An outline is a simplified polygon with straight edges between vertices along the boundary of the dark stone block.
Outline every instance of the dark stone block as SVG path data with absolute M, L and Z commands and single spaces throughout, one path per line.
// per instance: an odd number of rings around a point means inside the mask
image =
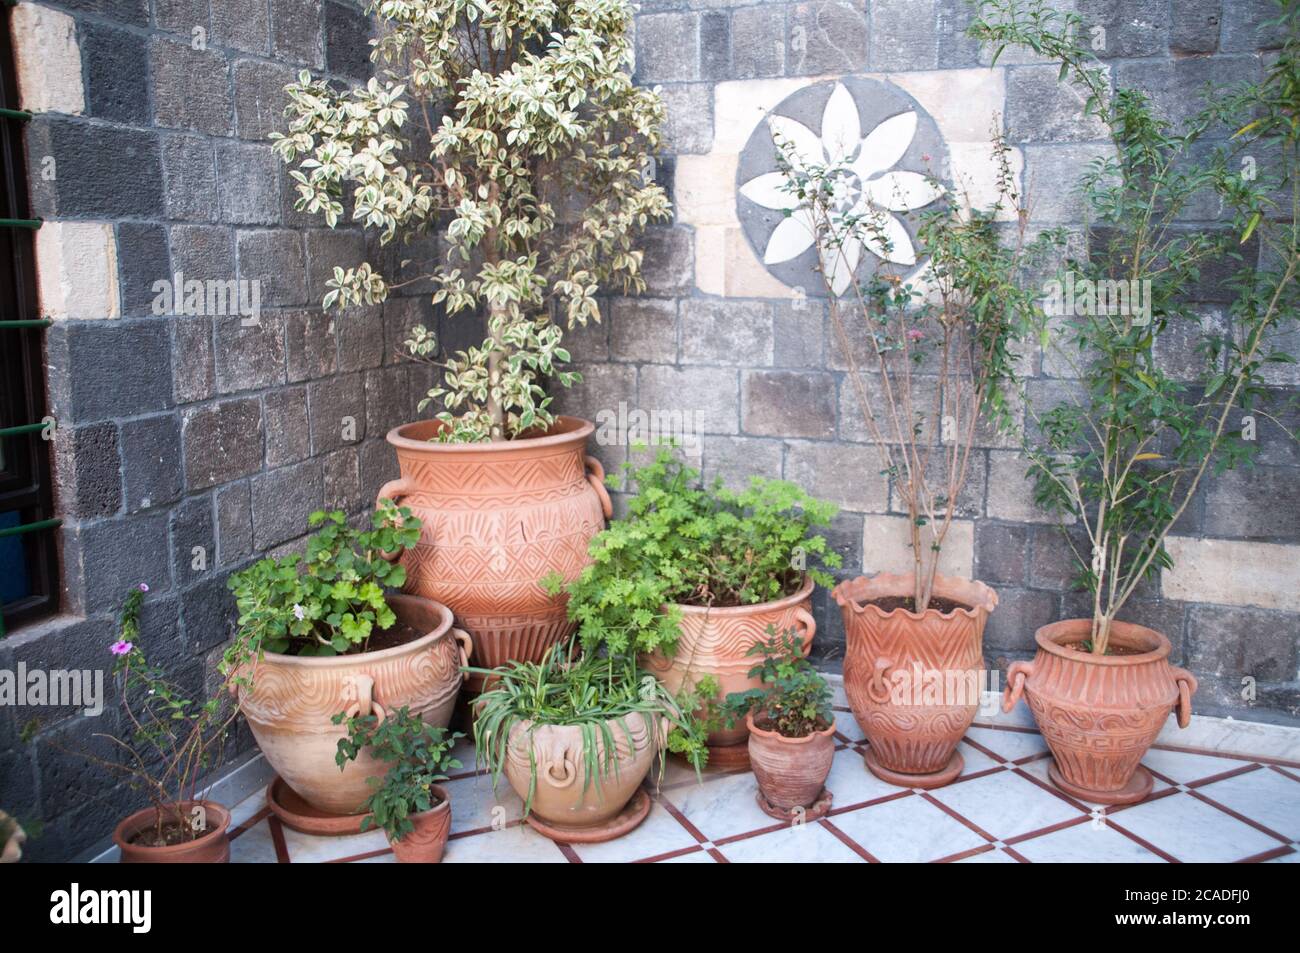
M 286 382 L 286 369 L 283 318 L 277 312 L 265 312 L 253 319 L 238 315 L 215 318 L 216 341 L 215 348 L 215 362 L 217 389 L 221 394 L 271 387 Z
M 363 497 L 361 490 L 358 449 L 349 447 L 327 454 L 323 459 L 323 507 L 327 510 L 341 510 L 352 515 L 374 502 Z
M 266 0 L 220 0 L 212 5 L 212 34 L 214 44 L 265 55 L 269 49 L 269 9 Z
M 240 60 L 233 65 L 237 135 L 243 139 L 264 140 L 273 132 L 288 133 L 289 121 L 283 113 L 290 100 L 284 88 L 298 79 L 295 70 L 254 60 Z
M 334 375 L 338 366 L 337 322 L 333 314 L 315 310 L 288 311 L 284 315 L 286 327 L 286 351 L 289 382 L 294 382 Z
M 212 334 L 212 320 L 206 317 L 190 316 L 179 316 L 174 319 L 174 394 L 177 404 L 183 404 L 203 400 L 215 394 L 215 373 Z
M 60 6 L 72 11 L 91 14 L 134 26 L 147 27 L 149 23 L 149 0 L 62 0 Z
M 159 139 L 156 133 L 64 118 L 38 117 L 31 126 L 41 128 L 44 147 L 57 163 L 57 180 L 44 183 L 41 191 L 50 197 L 52 211 L 62 218 L 138 218 L 161 217 L 163 210 L 163 181 Z
M 363 378 L 359 373 L 342 377 L 337 377 L 309 384 L 310 427 L 313 453 L 317 454 L 362 441 L 366 436 L 366 402 Z
M 999 603 L 996 611 L 990 615 L 985 632 L 984 641 L 986 655 L 992 657 L 996 652 L 1031 653 L 1035 650 L 1034 634 L 1037 629 L 1058 619 L 1058 597 L 1053 593 L 1004 586 L 998 587 Z
M 245 398 L 187 409 L 184 413 L 182 426 L 186 482 L 187 489 L 194 490 L 229 482 L 260 470 L 263 457 L 263 426 L 260 401 L 255 398 Z
M 308 301 L 306 285 L 306 264 L 299 233 L 289 230 L 271 230 L 267 231 L 239 231 L 236 236 L 238 266 L 240 279 L 259 282 L 259 298 L 263 308 L 303 305 Z
M 322 21 L 322 0 L 271 0 L 271 32 L 272 56 L 278 61 L 288 61 L 315 67 L 323 66 Z
M 216 146 L 218 212 L 221 221 L 236 224 L 277 224 L 280 216 L 280 199 L 279 190 L 283 172 L 280 161 L 269 145 L 224 142 Z
M 269 392 L 264 399 L 264 408 L 266 431 L 266 462 L 268 467 L 276 467 L 300 461 L 309 456 L 311 450 L 306 387 L 300 386 Z
M 117 226 L 116 239 L 122 312 L 127 316 L 138 317 L 154 316 L 153 303 L 157 296 L 154 287 L 157 282 L 171 280 L 171 270 L 166 230 L 164 226 L 151 224 L 122 223 Z
M 368 371 L 365 376 L 366 406 L 367 421 L 365 433 L 378 437 L 383 435 L 393 428 L 415 419 L 416 415 L 415 405 L 419 400 L 411 400 L 407 368 L 402 365 L 392 365 L 382 369 Z
M 216 567 L 218 558 L 216 536 L 213 513 L 213 500 L 211 496 L 205 495 L 188 498 L 173 510 L 171 517 L 171 542 L 173 557 L 173 573 L 177 586 L 182 589 L 203 578 Z
M 87 87 L 87 103 L 89 114 L 96 117 L 137 125 L 147 125 L 149 121 L 148 54 L 145 37 L 125 30 L 114 29 L 104 24 L 87 21 L 80 24 L 79 33 Z
M 227 586 L 228 574 L 223 572 L 212 572 L 207 578 L 193 586 L 181 596 L 181 618 L 186 647 L 190 655 L 201 655 L 208 650 L 229 640 L 234 634 L 238 616 L 237 602 Z
M 790 371 L 749 371 L 744 373 L 742 382 L 743 402 L 743 430 L 751 434 L 791 437 L 828 438 L 834 436 L 836 415 L 836 387 L 833 375 Z
M 216 493 L 217 529 L 218 550 L 217 559 L 221 566 L 231 566 L 252 553 L 252 516 L 250 490 L 246 480 L 220 488 Z
M 121 437 L 126 504 L 127 512 L 135 512 L 169 503 L 179 498 L 182 484 L 179 421 L 174 413 L 125 422 L 122 426 Z
M 84 606 L 92 612 L 118 608 L 128 588 L 144 582 L 155 592 L 165 592 L 171 588 L 170 551 L 168 543 L 168 514 L 163 510 L 90 524 L 66 535 L 74 558 L 64 562 L 79 567 L 84 585 Z
M 385 341 L 381 306 L 363 306 L 349 309 L 335 316 L 339 340 L 339 370 L 343 372 L 376 368 L 383 364 Z
M 215 159 L 211 143 L 195 136 L 177 134 L 164 137 L 162 143 L 162 160 L 165 177 L 165 204 L 167 217 L 173 219 L 208 221 L 216 220 L 217 212 Z
M 1250 677 L 1258 681 L 1293 681 L 1297 665 L 1297 647 L 1300 642 L 1300 615 L 1272 610 L 1243 607 L 1199 606 L 1191 607 L 1189 617 L 1189 663 L 1194 672 L 1220 676 L 1240 684 L 1242 678 Z
M 160 127 L 189 129 L 215 136 L 229 136 L 233 130 L 233 107 L 227 59 L 220 53 L 212 50 L 195 50 L 186 42 L 175 42 L 156 35 L 151 41 L 150 52 L 152 61 L 155 123 Z
M 77 321 L 52 328 L 49 335 L 51 354 L 57 354 L 66 347 L 61 405 L 56 412 L 61 419 L 88 422 L 113 417 L 131 416 L 167 409 L 172 405 L 170 338 L 166 322 L 150 321 Z M 52 380 L 51 393 L 59 393 Z
M 1026 584 L 1029 565 L 1029 547 L 1032 530 L 1025 526 L 982 520 L 975 523 L 975 553 L 976 557 L 975 576 L 981 581 L 994 586 L 1005 584 L 1022 586 Z
M 730 58 L 731 48 L 730 25 L 728 13 L 724 11 L 708 11 L 701 14 L 699 29 L 700 59 L 700 78 L 705 79 L 727 79 L 730 73 Z
M 325 60 L 328 71 L 353 79 L 366 79 L 371 75 L 370 46 L 371 27 L 367 18 L 357 8 L 327 1 L 324 5 L 324 24 Z
M 311 513 L 321 507 L 323 496 L 322 468 L 319 460 L 310 460 L 299 464 L 285 467 L 254 477 L 251 482 L 252 507 L 255 549 L 262 551 L 299 537 L 308 532 L 307 520 Z
M 61 432 L 56 438 L 55 451 L 60 460 L 57 471 L 60 477 L 59 498 L 66 514 L 78 519 L 90 519 L 113 515 L 121 509 L 123 498 L 118 426 L 114 423 L 104 422 Z

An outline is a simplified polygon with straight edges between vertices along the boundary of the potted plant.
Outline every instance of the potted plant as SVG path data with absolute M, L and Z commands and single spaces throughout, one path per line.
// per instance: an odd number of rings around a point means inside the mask
M 107 743 L 114 755 L 67 749 L 38 735 L 40 724 L 34 719 L 23 728 L 23 739 L 37 745 L 45 744 L 95 764 L 145 794 L 151 806 L 133 812 L 116 825 L 112 835 L 122 863 L 228 863 L 230 853 L 227 832 L 231 817 L 225 807 L 205 797 L 202 787 L 205 774 L 221 763 L 227 736 L 238 714 L 233 705 L 223 705 L 224 689 L 208 700 L 194 700 L 148 660 L 140 646 L 140 612 L 148 584 L 141 583 L 129 591 L 120 615 L 118 638 L 107 649 L 113 658 L 112 673 L 119 689 L 125 737 L 99 732 L 94 737 Z M 22 843 L 21 832 L 8 843 Z
M 1030 406 L 1040 437 L 1027 445 L 1036 501 L 1049 511 L 1076 522 L 1082 545 L 1072 539 L 1082 586 L 1091 596 L 1091 618 L 1062 620 L 1037 630 L 1035 659 L 1010 665 L 1003 706 L 1009 710 L 1023 694 L 1054 757 L 1051 778 L 1060 789 L 1084 800 L 1104 804 L 1132 803 L 1147 796 L 1153 780 L 1139 762 L 1176 707 L 1180 726 L 1188 725 L 1197 680 L 1170 662 L 1171 642 L 1162 632 L 1118 618 L 1142 584 L 1174 566 L 1165 540 L 1187 511 L 1212 466 L 1219 471 L 1250 463 L 1257 445 L 1237 429 L 1243 415 L 1265 412 L 1267 364 L 1294 360 L 1279 348 L 1277 334 L 1295 329 L 1300 261 L 1297 243 L 1299 129 L 1295 126 L 1294 93 L 1300 83 L 1300 4 L 1284 4 L 1287 41 L 1259 83 L 1209 92 L 1206 109 L 1178 128 L 1161 118 L 1141 91 L 1111 85 L 1108 72 L 1078 40 L 1080 20 L 1033 3 L 1000 0 L 982 4 L 971 35 L 996 46 L 1021 45 L 1062 63 L 1061 71 L 1109 131 L 1115 153 L 1094 163 L 1080 185 L 1091 224 L 1089 258 L 1067 262 L 1074 282 L 1123 284 L 1146 299 L 1141 309 L 1122 298 L 1061 314 L 1054 355 L 1071 365 L 1081 382 L 1078 398 L 1045 408 Z M 1233 334 L 1208 332 L 1191 305 L 1202 268 L 1210 263 L 1231 268 Z M 1156 358 L 1160 336 L 1189 325 L 1202 364 L 1191 380 L 1177 380 Z M 1176 227 L 1192 199 L 1218 193 L 1226 215 L 1215 227 Z M 1242 155 L 1272 156 L 1254 178 L 1240 174 Z M 1227 143 L 1211 140 L 1219 128 L 1238 130 Z M 1260 245 L 1260 267 L 1242 251 Z
M 984 583 L 939 573 L 940 561 L 983 430 L 1006 431 L 1014 427 L 1015 346 L 1029 327 L 1035 298 L 1015 285 L 1019 270 L 1051 247 L 1054 234 L 1028 240 L 1007 144 L 996 137 L 991 151 L 1000 195 L 992 208 L 976 209 L 964 193 L 947 188 L 934 172 L 900 171 L 881 181 L 909 196 L 899 207 L 923 209 L 906 217 L 894 216 L 888 196 L 848 207 L 840 199 L 842 183 L 857 181 L 850 158 L 807 154 L 802 141 L 789 141 L 774 127 L 778 172 L 771 174 L 788 212 L 811 229 L 832 322 L 863 424 L 904 516 L 898 521 L 911 549 L 909 570 L 840 582 L 832 594 L 842 610 L 846 633 L 845 688 L 856 718 L 871 743 L 864 758 L 871 771 L 886 781 L 908 787 L 938 787 L 959 776 L 963 762 L 956 748 L 979 705 L 983 631 L 998 595 Z M 1010 218 L 1020 224 L 1005 241 L 1001 221 Z M 936 681 L 950 690 L 926 694 L 921 689 Z
M 377 827 L 384 830 L 399 863 L 440 863 L 451 826 L 450 796 L 438 782 L 447 781 L 447 773 L 461 767 L 461 762 L 450 754 L 461 733 L 448 734 L 444 728 L 431 725 L 404 706 L 382 720 L 376 715 L 337 713 L 333 722 L 346 724 L 347 735 L 339 740 L 335 759 L 341 771 L 366 751 L 373 758 L 389 766 L 384 776 L 367 778 L 373 789 L 362 808 L 368 813 L 361 825 L 362 831 Z
M 308 524 L 317 530 L 307 541 L 305 554 L 263 559 L 231 577 L 229 584 L 239 607 L 238 634 L 224 654 L 222 669 L 261 749 L 288 789 L 316 811 L 329 815 L 358 815 L 370 791 L 366 778 L 383 775 L 383 766 L 364 751 L 342 774 L 333 767 L 336 745 L 346 732 L 331 721 L 342 706 L 350 716 L 379 716 L 406 707 L 432 725 L 444 728 L 449 722 L 472 645 L 469 635 L 455 627 L 448 607 L 418 596 L 385 594 L 385 588 L 402 586 L 406 569 L 383 558 L 383 554 L 415 541 L 421 526 L 408 510 L 382 500 L 372 517 L 370 530 L 353 529 L 341 511 L 312 513 Z M 277 781 L 267 795 L 292 827 L 308 824 L 307 816 Z
M 626 655 L 581 654 L 573 641 L 554 646 L 540 663 L 515 661 L 493 670 L 482 670 L 486 687 L 475 704 L 474 737 L 479 764 L 490 772 L 495 787 L 503 774 L 524 803 L 524 817 L 534 830 L 565 844 L 599 842 L 622 836 L 643 822 L 650 809 L 650 799 L 641 786 L 657 759 L 661 776 L 664 769 L 667 733 L 673 726 L 691 735 L 691 724 L 664 686 Z M 702 762 L 703 748 L 698 744 L 692 749 L 697 768 Z
M 834 758 L 834 724 L 831 689 L 805 656 L 799 635 L 793 630 L 779 634 L 769 626 L 766 640 L 752 645 L 748 654 L 761 659 L 748 674 L 762 683 L 762 687 L 728 695 L 723 706 L 728 718 L 743 718 L 749 730 L 748 746 L 750 761 L 759 786 L 757 805 L 766 813 L 781 820 L 811 820 L 825 815 L 832 805 L 832 793 L 824 787 Z
M 299 208 L 322 213 L 333 227 L 350 197 L 353 217 L 385 244 L 399 238 L 412 244 L 400 275 L 381 276 L 369 263 L 336 271 L 323 304 L 342 308 L 384 301 L 393 287 L 424 280 L 434 284 L 433 303 L 451 315 L 487 324 L 481 343 L 449 354 L 425 326 L 415 326 L 407 343 L 411 356 L 437 365 L 441 379 L 419 406 L 438 400 L 444 408 L 435 419 L 397 427 L 389 436 L 402 474 L 379 494 L 404 503 L 424 522 L 420 538 L 404 553 L 408 591 L 446 603 L 475 636 L 478 666 L 493 667 L 510 658 L 540 659 L 548 647 L 572 634 L 561 599 L 537 586 L 547 570 L 573 579 L 587 560 L 587 544 L 612 513 L 599 462 L 584 453 L 592 423 L 553 414 L 543 386 L 548 380 L 569 387 L 579 376 L 566 370 L 562 328 L 600 320 L 596 295 L 614 288 L 628 294 L 644 288 L 634 234 L 669 213 L 668 197 L 644 173 L 659 144 L 664 107 L 656 92 L 632 85 L 631 5 L 623 0 L 568 0 L 542 5 L 516 0 L 468 7 L 456 0 L 385 0 L 367 5 L 380 24 L 372 58 L 387 71 L 358 89 L 343 91 L 304 72 L 288 91 L 289 132 L 274 143 L 298 184 Z M 420 259 L 434 243 L 444 253 L 441 261 Z
M 829 525 L 837 507 L 809 496 L 791 482 L 754 477 L 744 490 L 729 490 L 718 480 L 707 486 L 698 485 L 699 472 L 683 464 L 671 450 L 659 449 L 653 462 L 641 468 L 623 467 L 636 487 L 626 518 L 614 522 L 590 543 L 592 561 L 567 588 L 569 616 L 579 624 L 579 636 L 588 651 L 635 652 L 672 695 L 698 701 L 697 719 L 709 721 L 708 707 L 728 694 L 760 686 L 750 675 L 750 650 L 768 628 L 798 631 L 806 654 L 817 629 L 810 605 L 814 585 L 833 581 L 824 568 L 838 568 L 841 559 L 813 529 Z M 708 736 L 711 764 L 747 765 L 746 726 L 714 725 Z M 561 592 L 562 580 L 553 576 L 545 582 L 552 591 Z

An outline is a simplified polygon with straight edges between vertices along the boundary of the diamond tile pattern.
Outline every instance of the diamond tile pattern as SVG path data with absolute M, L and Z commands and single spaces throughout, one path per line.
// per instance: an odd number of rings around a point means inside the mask
M 452 796 L 453 827 L 444 862 L 652 862 L 675 863 L 756 862 L 964 862 L 977 863 L 1235 861 L 1298 862 L 1300 853 L 1300 763 L 1260 761 L 1216 752 L 1156 747 L 1143 761 L 1156 779 L 1152 795 L 1141 804 L 1105 809 L 1078 801 L 1056 790 L 1046 778 L 1050 755 L 1037 733 L 1020 726 L 972 727 L 962 747 L 966 771 L 953 785 L 927 792 L 891 786 L 870 775 L 861 761 L 866 746 L 847 708 L 837 708 L 837 753 L 827 785 L 835 796 L 831 815 L 805 826 L 785 827 L 759 811 L 754 800 L 756 782 L 749 772 L 706 771 L 702 781 L 672 761 L 645 823 L 624 838 L 597 845 L 557 845 L 520 822 L 522 804 L 505 783 L 494 794 L 490 778 L 472 771 L 472 752 L 461 753 L 467 769 L 446 784 Z M 342 839 L 311 837 L 286 829 L 264 808 L 264 791 L 233 808 L 232 862 L 393 862 L 391 851 L 378 831 Z

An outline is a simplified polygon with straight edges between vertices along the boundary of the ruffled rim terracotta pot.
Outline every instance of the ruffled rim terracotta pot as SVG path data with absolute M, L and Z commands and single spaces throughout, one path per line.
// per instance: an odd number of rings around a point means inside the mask
M 364 751 L 341 771 L 335 760 L 338 741 L 346 735 L 346 726 L 332 723 L 337 713 L 384 716 L 404 706 L 433 726 L 448 727 L 462 680 L 460 668 L 467 663 L 473 647 L 471 636 L 454 627 L 451 610 L 435 601 L 407 595 L 390 595 L 387 600 L 401 624 L 426 634 L 408 643 L 368 653 L 327 657 L 298 657 L 268 652 L 251 667 L 252 690 L 237 686 L 239 704 L 264 755 L 283 781 L 311 807 L 328 815 L 357 815 L 371 791 L 366 778 L 385 776 L 388 765 Z
M 703 607 L 682 605 L 681 636 L 671 657 L 659 652 L 640 656 L 640 664 L 658 678 L 673 695 L 679 693 L 689 677 L 693 683 L 703 676 L 713 676 L 720 683 L 720 696 L 762 687 L 762 680 L 749 678 L 748 672 L 757 664 L 754 656 L 747 654 L 754 644 L 766 640 L 767 625 L 773 625 L 779 634 L 793 628 L 800 634 L 804 656 L 810 652 L 817 626 L 811 611 L 811 598 L 816 583 L 808 576 L 797 592 L 774 601 L 734 607 Z M 747 727 L 740 725 L 734 728 L 711 732 L 708 738 L 710 765 L 748 767 Z
M 1179 727 L 1190 724 L 1191 700 L 1198 684 L 1193 674 L 1168 662 L 1172 643 L 1159 631 L 1130 623 L 1112 622 L 1109 645 L 1138 653 L 1100 656 L 1068 647 L 1091 638 L 1090 619 L 1062 620 L 1036 630 L 1037 653 L 1032 661 L 1014 661 L 1008 668 L 1003 700 L 1003 711 L 1010 711 L 1023 695 L 1054 758 L 1049 774 L 1055 786 L 1081 800 L 1108 805 L 1133 803 L 1147 797 L 1153 785 L 1152 775 L 1139 763 L 1176 707 Z
M 931 607 L 921 614 L 900 607 L 886 612 L 870 600 L 914 595 L 914 576 L 882 573 L 872 578 L 862 577 L 839 584 L 831 593 L 842 610 L 846 635 L 844 685 L 854 716 L 870 743 L 864 758 L 873 774 L 890 783 L 905 787 L 932 788 L 943 786 L 958 777 L 965 763 L 956 747 L 972 723 L 980 703 L 984 670 L 982 638 L 987 619 L 999 603 L 996 591 L 981 582 L 935 574 L 933 595 L 966 605 L 945 613 Z
M 568 843 L 594 843 L 625 835 L 641 823 L 650 810 L 650 799 L 641 786 L 652 767 L 667 726 L 663 723 L 655 724 L 648 715 L 634 713 L 623 719 L 630 730 L 630 736 L 616 718 L 605 722 L 615 744 L 616 762 L 598 779 L 586 777 L 587 754 L 580 725 L 542 725 L 534 727 L 531 721 L 516 722 L 512 727 L 503 771 L 519 798 L 527 800 L 534 762 L 536 766 L 536 784 L 527 821 L 538 832 L 556 841 Z M 605 756 L 603 733 L 598 731 L 596 760 L 603 764 Z
M 547 435 L 490 443 L 458 444 L 430 442 L 445 426 L 435 419 L 395 427 L 386 437 L 396 451 L 401 477 L 384 485 L 377 495 L 409 508 L 422 522 L 420 541 L 399 555 L 408 573 L 405 591 L 447 604 L 474 639 L 474 666 L 493 669 L 511 660 L 540 661 L 551 646 L 571 635 L 575 625 L 566 618 L 567 595 L 551 596 L 538 583 L 553 570 L 571 582 L 590 561 L 588 546 L 613 512 L 601 464 L 584 449 L 595 425 L 577 417 L 559 416 Z
M 449 836 L 451 821 L 451 808 L 449 795 L 441 785 L 432 785 L 430 790 L 440 798 L 440 803 L 430 810 L 409 816 L 415 829 L 398 840 L 390 840 L 390 845 L 398 863 L 440 863 Z
M 128 816 L 117 825 L 113 833 L 113 840 L 120 852 L 119 863 L 229 863 L 230 847 L 227 833 L 231 819 L 229 812 L 221 805 L 211 801 L 200 800 L 193 802 L 185 802 L 184 808 L 188 811 L 198 804 L 206 811 L 208 832 L 192 841 L 168 846 L 156 847 L 131 844 L 131 838 L 154 825 L 158 816 L 155 807 L 145 808 Z
M 791 819 L 801 812 L 804 820 L 812 820 L 824 815 L 830 809 L 832 796 L 824 787 L 834 758 L 834 722 L 824 729 L 799 738 L 792 738 L 756 725 L 751 712 L 746 717 L 750 761 L 759 786 L 758 805 L 768 815 L 782 819 Z

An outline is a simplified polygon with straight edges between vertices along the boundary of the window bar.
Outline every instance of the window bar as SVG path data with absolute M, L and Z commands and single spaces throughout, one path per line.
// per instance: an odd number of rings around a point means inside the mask
M 44 221 L 40 218 L 32 219 L 18 219 L 0 218 L 0 227 L 23 228 L 33 230 L 39 229 Z

